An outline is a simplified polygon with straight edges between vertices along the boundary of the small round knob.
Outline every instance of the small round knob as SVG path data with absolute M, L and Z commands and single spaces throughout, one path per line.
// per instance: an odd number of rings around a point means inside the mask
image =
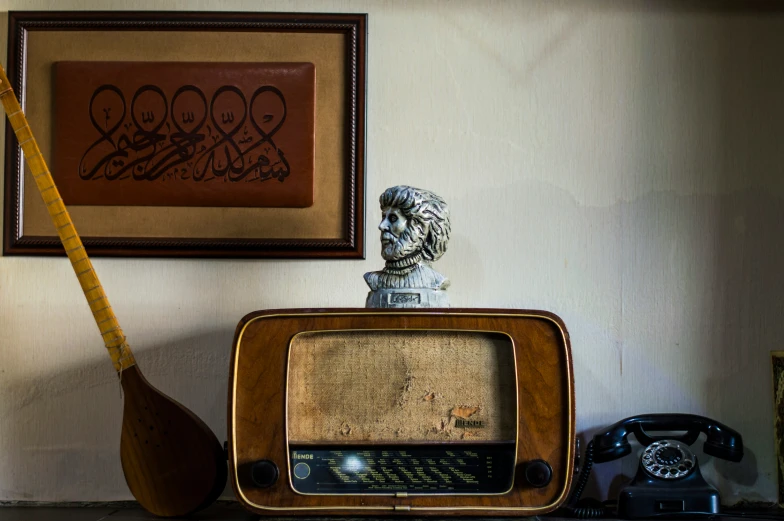
M 277 465 L 271 461 L 267 460 L 260 460 L 252 464 L 251 469 L 251 479 L 256 486 L 260 488 L 266 488 L 272 486 L 277 480 L 279 476 L 279 471 Z
M 546 486 L 552 481 L 552 468 L 545 460 L 537 459 L 525 463 L 523 470 L 526 482 L 531 486 L 535 488 L 541 488 Z

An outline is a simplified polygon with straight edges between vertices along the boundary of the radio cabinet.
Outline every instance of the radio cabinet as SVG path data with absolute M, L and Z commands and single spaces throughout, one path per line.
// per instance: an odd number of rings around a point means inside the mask
M 570 485 L 574 463 L 574 407 L 572 367 L 568 332 L 559 317 L 543 311 L 462 309 L 424 310 L 333 309 L 260 311 L 244 317 L 237 328 L 231 362 L 228 418 L 230 478 L 237 497 L 247 509 L 260 514 L 346 515 L 404 513 L 420 515 L 535 515 L 553 511 L 564 501 Z

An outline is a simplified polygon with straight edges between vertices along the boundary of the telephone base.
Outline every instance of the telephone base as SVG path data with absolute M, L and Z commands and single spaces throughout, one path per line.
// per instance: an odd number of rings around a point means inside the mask
M 655 491 L 641 487 L 627 487 L 619 496 L 618 517 L 624 519 L 639 519 L 665 516 L 670 513 L 681 516 L 691 513 L 699 515 L 710 514 L 718 514 L 720 510 L 720 499 L 717 491 L 686 489 L 679 491 L 675 489 L 669 489 Z
M 658 518 L 665 517 L 669 514 L 681 518 L 689 515 L 700 516 L 720 513 L 720 497 L 717 490 L 706 482 L 697 468 L 687 477 L 676 482 L 665 482 L 649 477 L 641 467 L 636 477 L 628 486 L 621 490 L 618 502 L 618 517 L 624 519 L 631 519 Z

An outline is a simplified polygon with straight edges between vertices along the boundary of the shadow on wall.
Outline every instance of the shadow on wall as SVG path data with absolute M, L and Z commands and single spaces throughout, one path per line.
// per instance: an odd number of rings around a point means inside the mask
M 77 498 L 86 501 L 99 501 L 132 499 L 122 473 L 119 450 L 123 403 L 121 389 L 110 361 L 107 357 L 88 366 L 72 368 L 26 381 L 13 382 L 5 389 L 10 399 L 0 403 L 0 415 L 3 419 L 0 439 L 0 491 L 4 496 L 39 501 L 56 501 Z M 219 330 L 185 338 L 141 351 L 134 351 L 138 365 L 153 386 L 184 405 L 208 424 L 222 443 L 226 438 L 229 360 L 234 330 Z M 42 475 L 54 476 L 49 480 L 58 487 L 48 491 L 46 497 L 38 492 L 33 498 L 28 491 L 40 489 L 37 483 Z M 105 432 L 105 425 L 115 425 L 111 431 Z
M 638 47 L 632 55 L 639 61 L 628 106 L 619 101 L 617 110 L 628 112 L 629 140 L 619 144 L 619 152 L 639 162 L 623 175 L 625 201 L 620 202 L 621 245 L 612 251 L 621 251 L 621 335 L 623 372 L 616 392 L 625 402 L 618 411 L 607 410 L 612 422 L 635 413 L 678 412 L 701 414 L 715 419 L 742 433 L 746 450 L 741 463 L 726 462 L 702 453 L 703 435 L 694 447 L 707 480 L 720 489 L 724 503 L 776 500 L 770 351 L 784 349 L 784 146 L 784 72 L 779 61 L 784 52 L 784 5 L 771 2 L 590 2 L 590 9 L 618 14 L 644 12 L 646 23 L 633 26 Z M 616 498 L 619 490 L 636 472 L 638 459 L 631 457 L 597 466 L 584 497 Z M 587 439 L 607 423 L 589 420 Z M 562 231 L 551 225 L 548 233 L 558 235 Z
M 773 2 L 744 4 L 699 2 L 666 3 L 644 8 L 655 12 L 673 10 L 685 16 L 640 35 L 640 58 L 646 61 L 641 82 L 658 88 L 634 107 L 640 120 L 651 124 L 639 129 L 636 156 L 645 161 L 638 169 L 645 174 L 629 181 L 644 188 L 646 196 L 628 205 L 622 216 L 627 238 L 633 233 L 643 238 L 631 241 L 639 250 L 628 255 L 634 262 L 625 265 L 626 310 L 633 309 L 637 300 L 648 300 L 639 307 L 667 321 L 651 326 L 663 329 L 650 337 L 641 366 L 655 372 L 667 364 L 674 388 L 661 381 L 661 402 L 649 395 L 643 398 L 654 410 L 633 412 L 666 412 L 657 408 L 667 403 L 682 403 L 680 411 L 710 416 L 742 433 L 746 449 L 743 462 L 730 463 L 702 454 L 700 438 L 697 454 L 708 480 L 722 491 L 723 502 L 732 504 L 739 500 L 772 501 L 776 498 L 774 458 L 755 456 L 771 454 L 773 444 L 772 395 L 770 350 L 782 349 L 784 334 L 784 175 L 784 96 L 784 72 L 779 65 L 784 45 L 781 35 L 784 10 Z M 674 158 L 666 154 L 679 141 L 690 145 Z M 637 470 L 631 459 L 621 467 L 628 478 Z M 630 396 L 641 380 L 623 383 Z M 617 495 L 619 482 L 611 485 L 610 498 Z M 690 374 L 695 374 L 694 387 L 687 386 Z M 644 336 L 646 331 L 628 329 Z
M 698 321 L 694 325 L 702 335 L 703 373 L 710 376 L 704 383 L 704 411 L 743 434 L 746 450 L 743 461 L 736 464 L 713 458 L 716 486 L 733 491 L 734 497 L 727 497 L 728 502 L 739 499 L 766 501 L 775 500 L 776 479 L 774 458 L 757 459 L 751 448 L 768 453 L 773 448 L 773 404 L 770 362 L 770 351 L 782 348 L 784 336 L 784 200 L 784 150 L 781 146 L 784 130 L 784 73 L 780 66 L 780 58 L 784 52 L 784 41 L 781 37 L 784 10 L 773 2 L 760 5 L 774 8 L 769 18 L 744 16 L 744 10 L 725 14 L 712 25 L 713 81 L 716 91 L 709 119 L 692 121 L 692 134 L 710 134 L 716 172 L 709 173 L 693 170 L 695 176 L 708 176 L 719 192 L 706 216 L 712 229 L 711 262 L 705 266 L 707 285 L 696 301 Z

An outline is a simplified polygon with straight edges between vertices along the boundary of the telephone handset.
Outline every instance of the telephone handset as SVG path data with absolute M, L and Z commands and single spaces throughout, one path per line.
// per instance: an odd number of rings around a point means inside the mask
M 631 446 L 628 441 L 628 434 L 633 434 L 640 443 L 648 447 L 663 440 L 673 440 L 679 444 L 692 445 L 697 439 L 700 433 L 705 433 L 707 437 L 702 449 L 705 453 L 719 458 L 737 462 L 741 460 L 743 455 L 742 437 L 739 433 L 720 423 L 705 417 L 688 414 L 651 414 L 631 417 L 623 420 L 610 427 L 604 432 L 594 436 L 594 462 L 599 463 L 614 460 L 631 453 Z M 662 431 L 687 431 L 680 435 L 663 435 L 655 436 L 647 433 Z
M 632 433 L 645 448 L 642 453 L 637 473 L 632 482 L 622 489 L 618 501 L 618 517 L 632 519 L 673 515 L 700 514 L 718 514 L 720 507 L 720 498 L 717 490 L 706 482 L 700 472 L 697 459 L 689 447 L 696 441 L 702 432 L 707 436 L 702 450 L 711 456 L 736 462 L 743 458 L 743 447 L 741 435 L 723 424 L 701 416 L 686 414 L 652 414 L 631 417 L 616 423 L 603 432 L 595 435 L 587 450 L 584 468 L 576 487 L 573 503 L 578 499 L 587 480 L 587 476 L 592 462 L 599 463 L 615 460 L 631 453 L 628 435 Z M 652 432 L 685 431 L 681 434 L 652 434 Z

